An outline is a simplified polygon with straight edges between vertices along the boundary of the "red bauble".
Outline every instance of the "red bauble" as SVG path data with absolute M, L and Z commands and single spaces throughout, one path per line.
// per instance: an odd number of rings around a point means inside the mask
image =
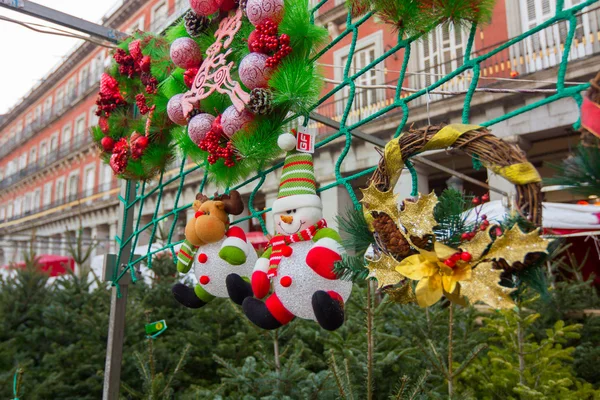
M 131 158 L 135 160 L 139 159 L 143 154 L 147 147 L 148 147 L 149 141 L 147 137 L 136 132 L 134 132 L 130 138 Z
M 227 12 L 232 10 L 236 8 L 238 4 L 237 4 L 235 0 L 221 0 L 220 3 L 219 7 L 221 11 Z
M 103 117 L 100 117 L 98 121 L 99 126 L 101 130 L 104 134 L 107 134 L 109 130 L 109 127 L 107 118 Z
M 222 116 L 220 115 L 218 115 L 214 120 L 211 128 L 213 131 L 218 133 L 221 134 L 223 133 L 222 120 Z
M 472 255 L 468 252 L 462 252 L 460 256 L 462 260 L 463 261 L 467 262 L 471 261 L 472 257 Z
M 448 259 L 444 261 L 444 264 L 449 267 L 451 268 L 455 267 L 456 263 L 456 262 L 451 259 Z
M 151 63 L 151 59 L 150 56 L 144 56 L 140 62 L 140 69 L 144 72 L 150 72 Z
M 112 152 L 115 144 L 115 141 L 110 137 L 106 136 L 101 139 L 101 144 L 105 152 Z

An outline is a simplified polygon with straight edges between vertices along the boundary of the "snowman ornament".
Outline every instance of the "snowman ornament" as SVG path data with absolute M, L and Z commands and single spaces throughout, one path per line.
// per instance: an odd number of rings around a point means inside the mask
M 290 322 L 295 317 L 317 321 L 324 329 L 335 330 L 344 323 L 344 304 L 350 296 L 352 285 L 350 281 L 340 280 L 334 272 L 335 263 L 340 260 L 344 251 L 341 245 L 341 238 L 335 230 L 328 228 L 323 216 L 321 199 L 317 196 L 313 163 L 311 154 L 295 152 L 288 152 L 283 169 L 278 197 L 271 208 L 277 233 L 270 241 L 270 246 L 256 263 L 251 280 L 254 297 L 245 298 L 242 305 L 244 313 L 256 325 L 264 329 L 275 329 Z M 261 300 L 271 292 L 265 301 Z

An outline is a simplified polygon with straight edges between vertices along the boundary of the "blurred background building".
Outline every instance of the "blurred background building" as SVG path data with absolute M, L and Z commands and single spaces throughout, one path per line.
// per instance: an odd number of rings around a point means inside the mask
M 110 56 L 107 49 L 85 42 L 76 48 L 0 120 L 0 266 L 22 258 L 21 252 L 30 245 L 32 232 L 36 232 L 35 247 L 38 254 L 65 254 L 68 238 L 81 228 L 86 240 L 97 239 L 95 253 L 100 254 L 115 250 L 114 238 L 117 233 L 119 183 L 113 176 L 111 169 L 98 159 L 87 130 L 96 123 L 95 100 L 100 76 Z M 552 174 L 546 163 L 559 163 L 578 142 L 578 135 L 570 128 L 580 115 L 573 98 L 550 103 L 509 119 L 504 116 L 516 109 L 552 96 L 552 92 L 528 94 L 506 92 L 476 91 L 471 102 L 470 122 L 498 121 L 491 127 L 496 135 L 519 145 L 544 177 Z M 355 80 L 357 87 L 348 122 L 357 123 L 392 103 L 405 51 L 395 52 L 399 37 L 390 27 L 371 18 L 359 27 L 355 39 L 350 35 L 340 40 L 318 60 L 327 79 L 326 92 L 342 80 L 352 39 L 357 40 L 349 75 L 367 66 L 370 70 Z M 497 51 L 481 65 L 479 86 L 494 89 L 554 89 L 568 28 L 567 22 L 561 22 Z M 408 72 L 403 82 L 402 97 L 409 96 L 462 65 L 469 32 L 444 26 L 412 44 Z M 473 58 L 510 43 L 511 39 L 551 18 L 555 12 L 555 0 L 498 0 L 491 23 L 474 36 Z M 103 19 L 103 24 L 127 32 L 136 29 L 161 32 L 188 11 L 188 0 L 122 0 Z M 409 103 L 408 126 L 461 121 L 465 92 L 474 76 L 472 70 L 451 78 L 436 91 L 417 98 Z M 588 81 L 596 73 L 600 64 L 600 9 L 588 7 L 579 14 L 565 81 L 578 83 Z M 425 154 L 428 158 L 506 191 L 513 190 L 509 184 L 486 170 L 473 170 L 470 158 L 457 152 L 438 151 Z M 483 189 L 434 169 L 417 165 L 420 191 L 442 190 L 449 185 L 482 195 Z M 326 27 L 333 41 L 346 29 L 345 0 L 329 0 L 316 12 L 316 22 Z M 349 175 L 377 164 L 380 156 L 372 144 L 356 140 L 342 167 L 342 172 Z M 323 186 L 335 181 L 333 165 L 343 147 L 343 140 L 337 140 L 319 150 L 315 158 L 317 178 Z M 394 134 L 403 117 L 402 109 L 395 109 L 374 120 L 360 124 L 355 128 L 386 140 Z M 348 102 L 349 90 L 344 88 L 314 110 L 330 119 L 339 121 Z M 325 202 L 325 217 L 330 220 L 351 203 L 344 187 L 328 190 Z M 277 195 L 278 175 L 270 174 L 255 201 L 255 208 L 269 207 Z M 179 205 L 192 202 L 202 177 L 200 171 L 186 178 Z M 167 186 L 160 205 L 162 211 L 172 210 L 178 185 Z M 579 200 L 564 192 L 546 192 L 548 201 L 569 202 Z M 321 139 L 333 133 L 333 129 L 313 121 L 309 125 Z M 403 175 L 396 189 L 406 197 L 411 191 L 410 176 Z M 151 221 L 154 210 L 150 200 L 142 211 L 140 226 Z M 246 230 L 260 230 L 258 220 L 244 222 Z M 187 215 L 178 218 L 177 235 L 182 235 Z M 576 5 L 581 0 L 565 0 L 565 7 Z M 389 52 L 394 54 L 375 64 L 376 59 Z M 367 181 L 356 181 L 356 190 Z M 246 187 L 244 194 L 248 195 L 253 187 Z M 139 245 L 149 240 L 142 235 Z M 172 174 L 180 171 L 174 164 Z

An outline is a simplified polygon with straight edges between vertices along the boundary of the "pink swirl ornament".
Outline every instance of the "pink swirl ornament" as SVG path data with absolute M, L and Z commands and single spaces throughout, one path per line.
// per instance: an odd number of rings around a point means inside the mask
M 268 19 L 279 25 L 283 17 L 284 9 L 284 0 L 247 0 L 246 13 L 249 20 L 254 26 L 258 25 Z
M 189 0 L 190 6 L 198 15 L 204 16 L 208 16 L 215 13 L 219 8 L 219 4 L 222 1 L 214 0 Z
M 170 120 L 176 124 L 183 126 L 187 125 L 187 120 L 183 112 L 181 101 L 183 97 L 183 93 L 172 96 L 167 105 L 167 113 Z
M 221 117 L 221 123 L 223 131 L 227 137 L 231 137 L 238 131 L 245 127 L 249 123 L 253 120 L 254 116 L 251 112 L 245 109 L 241 112 L 238 112 L 234 106 L 229 106 L 223 113 Z
M 250 89 L 261 88 L 266 88 L 268 85 L 268 81 L 273 71 L 273 69 L 266 66 L 267 55 L 260 53 L 249 53 L 241 62 L 238 71 L 240 79 L 244 85 Z
M 185 37 L 176 39 L 172 44 L 170 48 L 170 56 L 174 64 L 184 69 L 195 68 L 199 67 L 202 62 L 202 54 L 200 49 L 196 42 L 190 38 Z
M 188 135 L 193 142 L 198 146 L 206 136 L 206 135 L 211 129 L 213 123 L 215 119 L 215 117 L 207 113 L 202 113 L 193 117 L 190 121 L 188 125 Z

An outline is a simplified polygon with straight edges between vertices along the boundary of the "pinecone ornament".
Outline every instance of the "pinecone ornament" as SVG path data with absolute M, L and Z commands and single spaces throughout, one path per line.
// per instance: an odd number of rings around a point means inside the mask
M 267 89 L 261 88 L 256 88 L 251 91 L 250 95 L 250 99 L 248 103 L 248 107 L 251 112 L 255 114 L 261 115 L 270 113 L 272 110 L 272 98 L 273 96 L 271 91 Z
M 205 31 L 206 31 L 211 21 L 206 17 L 196 14 L 193 10 L 189 10 L 184 17 L 185 23 L 186 32 L 192 37 L 197 37 L 201 35 Z
M 400 231 L 393 219 L 384 213 L 374 213 L 373 227 L 376 233 L 378 234 L 381 241 L 391 255 L 398 260 L 405 258 L 413 253 L 413 252 L 409 244 Z
M 238 4 L 242 11 L 245 16 L 246 14 L 246 9 L 247 1 L 249 0 L 238 0 Z

